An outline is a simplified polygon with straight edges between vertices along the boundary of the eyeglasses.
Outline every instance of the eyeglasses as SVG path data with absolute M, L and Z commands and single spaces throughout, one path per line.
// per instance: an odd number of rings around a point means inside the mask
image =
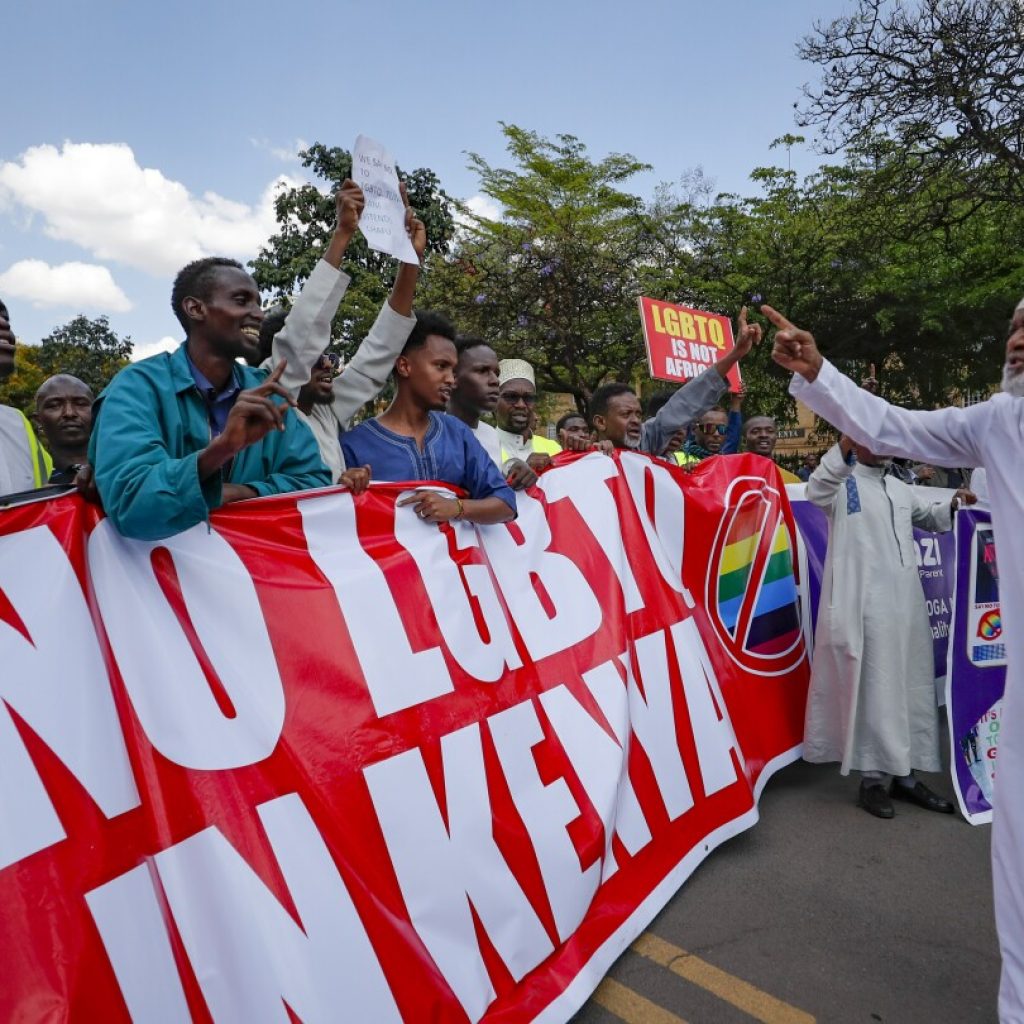
M 328 351 L 321 354 L 313 368 L 313 372 L 324 371 L 330 371 L 333 376 L 338 376 L 342 371 L 342 363 L 340 355 L 335 352 Z
M 708 434 L 716 433 L 720 435 L 724 435 L 727 433 L 728 429 L 727 425 L 723 424 L 700 423 L 698 426 L 701 431 Z
M 522 403 L 528 406 L 536 405 L 537 397 L 535 393 L 505 392 L 501 392 L 499 397 L 503 401 L 513 406 Z

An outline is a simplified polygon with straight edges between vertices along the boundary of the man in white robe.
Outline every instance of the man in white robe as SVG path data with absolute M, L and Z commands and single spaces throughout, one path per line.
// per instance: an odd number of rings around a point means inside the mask
M 879 819 L 895 816 L 890 795 L 945 814 L 955 809 L 912 775 L 914 769 L 932 772 L 941 770 L 931 631 L 917 565 L 913 526 L 938 533 L 951 529 L 955 499 L 928 500 L 928 491 L 914 488 L 886 474 L 887 463 L 845 437 L 825 455 L 807 483 L 806 497 L 829 517 L 829 536 L 804 732 L 804 760 L 816 763 L 841 762 L 841 774 L 857 771 L 863 775 L 857 803 Z
M 1024 299 L 1014 311 L 1007 342 L 1001 393 L 975 406 L 928 411 L 910 411 L 893 406 L 857 386 L 822 358 L 811 334 L 796 327 L 769 306 L 761 310 L 778 329 L 772 354 L 775 361 L 795 374 L 789 391 L 844 433 L 880 454 L 906 455 L 944 466 L 986 467 L 995 540 L 1001 569 L 1001 609 L 1006 639 L 1008 663 L 995 798 L 992 843 L 994 899 L 1003 964 L 998 1013 L 1002 1024 L 1024 1024 L 1024 751 L 1024 414 Z

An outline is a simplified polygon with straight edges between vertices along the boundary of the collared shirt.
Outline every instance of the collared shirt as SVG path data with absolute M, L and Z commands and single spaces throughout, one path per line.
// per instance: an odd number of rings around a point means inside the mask
M 185 353 L 189 369 L 206 406 L 212 437 L 216 437 L 223 432 L 229 415 L 241 390 L 234 367 L 229 380 L 219 392 L 215 387 L 189 357 L 186 346 Z
M 496 433 L 500 443 L 500 447 L 503 464 L 507 463 L 510 459 L 519 459 L 526 462 L 531 455 L 536 453 L 554 456 L 562 451 L 561 445 L 541 435 L 534 434 L 527 440 L 520 435 L 512 433 L 497 427 Z
M 367 420 L 342 435 L 342 446 L 347 464 L 353 466 L 370 464 L 375 481 L 441 481 L 461 487 L 474 499 L 498 496 L 515 511 L 515 497 L 494 462 L 477 440 L 468 426 L 454 416 L 432 412 L 421 451 L 415 438 L 398 434 L 381 425 L 377 419 Z

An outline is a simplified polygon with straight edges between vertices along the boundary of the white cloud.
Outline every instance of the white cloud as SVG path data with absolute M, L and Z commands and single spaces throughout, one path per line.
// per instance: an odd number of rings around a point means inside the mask
M 134 345 L 131 360 L 137 361 L 159 353 L 172 351 L 180 345 L 182 339 L 169 336 L 165 336 L 156 341 Z
M 501 219 L 502 213 L 501 207 L 492 198 L 478 194 L 465 200 L 464 204 L 470 212 L 478 217 L 496 221 Z
M 65 143 L 60 150 L 50 144 L 31 147 L 16 160 L 0 163 L 0 205 L 17 205 L 43 217 L 45 233 L 52 238 L 77 244 L 99 259 L 114 260 L 161 276 L 173 273 L 189 261 L 208 255 L 225 255 L 245 259 L 252 258 L 276 227 L 273 204 L 278 187 L 300 183 L 282 174 L 268 185 L 255 205 L 233 201 L 210 191 L 194 197 L 183 184 L 165 177 L 158 169 L 140 167 L 128 144 Z
M 69 262 L 54 266 L 38 259 L 26 259 L 15 263 L 0 275 L 0 293 L 27 300 L 37 308 L 60 306 L 74 307 L 78 310 L 98 310 L 102 312 L 126 312 L 132 308 L 132 303 L 117 284 L 106 267 L 79 262 Z
M 285 163 L 297 163 L 299 151 L 309 148 L 309 143 L 301 138 L 296 138 L 291 144 L 284 146 L 276 146 L 268 139 L 264 137 L 250 138 L 250 143 L 257 149 L 267 152 L 276 159 Z

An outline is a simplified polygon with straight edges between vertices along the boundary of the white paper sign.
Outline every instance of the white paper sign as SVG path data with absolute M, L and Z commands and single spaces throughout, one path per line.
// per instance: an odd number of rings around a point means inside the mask
M 395 163 L 390 153 L 379 143 L 363 135 L 358 135 L 352 153 L 353 179 L 364 192 L 365 206 L 358 224 L 371 249 L 397 257 L 404 263 L 418 264 L 419 260 L 405 229 L 405 210 L 400 193 Z

